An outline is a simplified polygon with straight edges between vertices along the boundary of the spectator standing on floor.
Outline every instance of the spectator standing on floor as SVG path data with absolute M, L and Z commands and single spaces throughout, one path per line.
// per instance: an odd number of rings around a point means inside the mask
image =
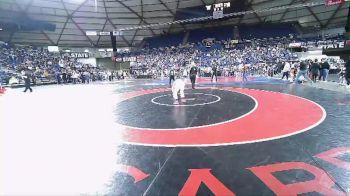
M 345 78 L 348 86 L 347 86 L 349 89 L 350 85 L 350 56 L 349 59 L 345 66 L 346 67 Z
M 57 83 L 57 84 L 61 84 L 61 74 L 59 70 L 57 68 L 55 72 L 55 76 Z
M 299 67 L 299 72 L 298 70 L 297 75 L 295 79 L 295 83 L 298 83 L 299 81 L 299 79 L 302 75 L 306 80 L 311 81 L 312 81 L 309 77 L 307 71 L 308 73 L 307 69 L 307 65 L 306 61 L 301 61 Z
M 186 78 L 187 78 L 188 75 L 187 68 L 184 68 L 183 73 L 183 77 Z
M 268 77 L 272 78 L 273 76 L 274 70 L 274 66 L 273 65 L 269 65 L 267 68 L 267 73 Z
M 25 82 L 25 90 L 22 92 L 27 92 L 27 90 L 30 90 L 31 93 L 33 91 L 31 87 L 31 79 L 32 77 L 30 72 L 28 71 L 26 71 L 23 77 Z
M 110 81 L 112 81 L 112 75 L 111 71 L 108 71 L 107 74 L 109 82 Z
M 67 83 L 72 81 L 72 71 L 70 70 L 68 71 L 67 72 Z
M 66 84 L 67 82 L 67 71 L 64 69 L 63 68 L 62 75 L 63 83 Z
M 289 62 L 285 62 L 285 63 L 284 67 L 282 71 L 283 73 L 282 79 L 283 81 L 284 77 L 286 77 L 288 81 L 290 72 L 291 69 L 291 66 Z
M 2 77 L 0 73 L 0 95 L 4 93 L 5 92 L 5 88 L 2 87 Z
M 116 71 L 116 76 L 117 80 L 120 80 L 120 76 L 118 71 Z M 135 73 L 135 78 L 137 78 L 137 75 Z
M 86 80 L 84 72 L 82 72 L 84 71 L 80 72 L 81 82 L 83 84 L 85 84 L 85 80 Z
M 344 85 L 345 82 L 346 68 L 343 66 L 340 67 L 340 71 L 337 75 L 339 76 L 339 81 L 337 81 L 341 84 L 339 85 Z
M 313 82 L 317 82 L 316 81 L 318 77 L 320 68 L 320 64 L 319 64 L 317 59 L 315 59 L 315 60 L 311 65 L 310 71 L 311 73 Z
M 113 70 L 111 73 L 111 81 L 113 81 L 115 76 L 115 72 Z
M 124 70 L 123 72 L 123 79 L 126 79 L 127 75 L 127 74 Z
M 248 68 L 249 70 L 248 65 L 243 65 L 243 66 L 242 81 L 245 82 L 249 81 L 248 80 L 247 76 L 248 74 Z
M 78 72 L 74 70 L 72 74 L 73 85 L 74 84 L 76 84 L 79 77 L 79 76 Z
M 323 81 L 327 81 L 329 72 L 330 66 L 328 62 L 329 61 L 324 61 L 326 62 L 323 62 L 321 69 L 321 73 L 322 79 Z
M 296 63 L 292 63 L 291 65 L 290 76 L 291 76 L 293 81 L 295 80 L 296 74 L 296 70 L 297 64 Z
M 36 85 L 36 77 L 35 72 L 34 72 L 32 67 L 30 67 L 28 68 L 31 76 L 31 82 L 34 84 L 32 85 Z

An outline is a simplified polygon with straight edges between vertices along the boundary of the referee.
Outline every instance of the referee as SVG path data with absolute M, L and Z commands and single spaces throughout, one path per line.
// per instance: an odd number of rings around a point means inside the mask
M 214 66 L 212 68 L 212 73 L 211 82 L 213 82 L 213 81 L 214 75 L 217 83 L 217 75 L 218 75 L 217 71 L 217 67 L 216 62 L 214 62 Z
M 169 82 L 170 88 L 171 86 L 172 79 L 174 82 L 175 80 L 175 73 L 174 69 L 171 69 L 170 72 L 169 77 L 170 75 Z
M 190 74 L 190 78 L 192 85 L 192 89 L 195 89 L 195 84 L 196 78 L 198 71 L 198 69 L 195 63 L 193 61 L 191 64 Z

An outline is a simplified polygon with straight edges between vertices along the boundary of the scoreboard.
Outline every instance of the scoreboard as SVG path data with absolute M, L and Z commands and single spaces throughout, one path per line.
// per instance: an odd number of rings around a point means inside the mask
M 211 5 L 206 5 L 207 12 L 208 11 L 213 11 L 213 17 L 214 19 L 218 19 L 223 18 L 223 17 L 225 13 L 229 13 L 230 11 L 231 3 L 229 2 L 225 2 L 223 3 L 218 3 Z
M 209 11 L 212 10 L 214 11 L 223 10 L 231 7 L 231 3 L 230 2 L 227 2 L 223 3 L 218 3 L 211 5 L 206 5 L 206 9 Z

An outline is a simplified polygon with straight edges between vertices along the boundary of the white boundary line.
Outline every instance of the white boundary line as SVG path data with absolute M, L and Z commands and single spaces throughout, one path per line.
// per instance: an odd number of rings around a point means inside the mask
M 164 129 L 143 128 L 134 127 L 120 124 L 118 122 L 118 125 L 123 126 L 121 127 L 126 128 L 138 130 L 143 130 L 147 131 L 148 130 L 153 131 L 162 130 L 177 130 L 179 131 L 193 129 L 199 128 L 208 127 L 214 126 L 226 123 L 235 121 L 245 117 L 249 115 L 255 111 L 258 107 L 258 101 L 253 97 L 247 94 L 241 92 L 231 91 L 230 92 L 242 94 L 249 97 L 254 100 L 255 104 L 254 108 L 252 110 L 245 114 L 236 118 L 230 120 L 217 123 L 208 125 L 197 126 L 193 127 L 180 128 Z M 214 89 L 217 90 L 228 91 L 230 90 L 220 89 Z
M 325 110 L 322 106 L 315 102 L 305 98 L 285 93 L 277 92 L 262 90 L 245 88 L 246 90 L 247 89 L 252 90 L 262 91 L 272 93 L 278 93 L 302 99 L 310 102 L 314 104 L 319 107 L 322 111 L 323 112 L 322 117 L 319 121 L 314 124 L 310 126 L 300 130 L 292 133 L 274 137 L 264 139 L 256 140 L 252 140 L 240 142 L 225 143 L 215 144 L 182 144 L 176 145 L 156 144 L 149 144 L 130 142 L 123 142 L 124 144 L 128 144 L 142 146 L 164 147 L 207 147 L 224 146 L 233 145 L 248 144 L 262 142 L 274 140 L 292 136 L 297 134 L 302 133 L 316 127 L 323 122 L 326 118 L 327 114 Z M 236 88 L 239 89 L 244 89 L 244 88 L 240 88 Z M 256 101 L 254 97 L 253 99 Z M 221 89 L 224 90 L 226 89 Z
M 196 106 L 209 105 L 220 101 L 221 99 L 221 97 L 217 96 L 217 95 L 201 93 L 192 93 L 194 94 L 198 94 L 203 95 L 212 96 L 217 98 L 217 100 L 210 102 L 197 104 L 189 105 L 185 105 L 181 104 L 180 106 L 180 104 L 176 105 L 164 104 L 154 101 L 156 99 L 167 96 L 171 96 L 169 95 L 163 95 L 155 97 L 151 100 L 152 103 L 157 105 L 173 107 L 191 107 Z

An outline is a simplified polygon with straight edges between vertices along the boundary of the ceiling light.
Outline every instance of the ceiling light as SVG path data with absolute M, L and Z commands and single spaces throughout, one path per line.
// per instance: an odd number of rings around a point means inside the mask
M 0 31 L 2 31 L 3 30 L 0 26 Z
M 89 36 L 96 36 L 97 34 L 97 32 L 95 31 L 86 31 L 86 35 Z
M 122 31 L 113 31 L 113 35 L 115 36 L 119 36 L 122 35 Z
M 67 0 L 69 1 L 65 0 L 66 2 L 71 3 L 80 4 L 84 2 L 84 0 Z
M 110 32 L 99 32 L 99 35 L 102 36 L 109 36 L 110 34 Z

